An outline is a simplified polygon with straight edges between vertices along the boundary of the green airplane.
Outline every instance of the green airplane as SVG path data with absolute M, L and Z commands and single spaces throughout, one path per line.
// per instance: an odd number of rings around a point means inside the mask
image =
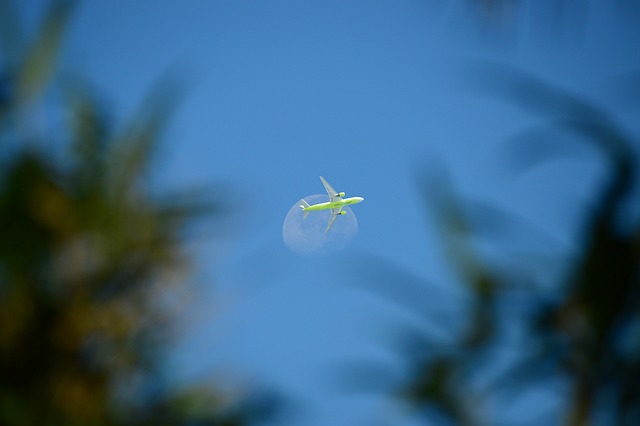
M 342 208 L 345 206 L 362 202 L 365 198 L 361 197 L 342 198 L 346 194 L 343 192 L 336 192 L 322 176 L 319 176 L 329 196 L 330 201 L 327 202 L 310 205 L 303 199 L 301 201 L 300 207 L 304 213 L 303 218 L 304 220 L 311 211 L 331 210 L 331 214 L 325 233 L 327 233 L 339 215 L 345 215 L 347 212 Z

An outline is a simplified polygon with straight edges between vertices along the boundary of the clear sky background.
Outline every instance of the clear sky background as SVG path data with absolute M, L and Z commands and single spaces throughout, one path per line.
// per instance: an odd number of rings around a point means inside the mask
M 437 304 L 438 291 L 449 292 L 453 286 L 416 178 L 425 167 L 446 166 L 459 192 L 524 217 L 546 233 L 523 231 L 508 244 L 570 256 L 581 210 L 590 199 L 604 168 L 590 149 L 576 149 L 576 156 L 548 163 L 514 180 L 505 168 L 505 141 L 513 134 L 542 120 L 473 87 L 469 78 L 478 62 L 488 60 L 513 64 L 562 87 L 611 106 L 616 103 L 609 90 L 609 78 L 640 67 L 640 27 L 602 0 L 562 3 L 566 19 L 555 22 L 538 1 L 521 1 L 510 16 L 484 18 L 481 10 L 463 1 L 200 1 L 178 2 L 149 0 L 80 2 L 69 32 L 60 71 L 83 74 L 104 94 L 115 117 L 126 118 L 166 73 L 180 75 L 187 87 L 163 146 L 158 179 L 165 186 L 221 184 L 223 196 L 236 211 L 224 239 L 197 246 L 198 282 L 207 296 L 192 304 L 186 335 L 171 364 L 182 377 L 203 378 L 218 370 L 277 390 L 298 402 L 298 414 L 286 423 L 311 425 L 410 424 L 411 417 L 381 395 L 337 394 L 328 384 L 332 364 L 344 359 L 376 359 L 402 374 L 398 356 L 385 343 L 384 334 L 403 319 L 404 312 L 349 285 L 388 265 L 399 268 L 404 280 L 423 280 L 438 289 L 429 303 Z M 353 208 L 359 222 L 359 234 L 350 246 L 336 255 L 307 259 L 288 252 L 282 241 L 282 223 L 287 212 L 301 197 L 324 192 L 318 175 L 322 175 L 339 191 L 367 199 Z M 638 130 L 637 116 L 624 111 L 619 114 L 620 121 Z M 35 7 L 24 13 L 35 23 L 43 8 Z

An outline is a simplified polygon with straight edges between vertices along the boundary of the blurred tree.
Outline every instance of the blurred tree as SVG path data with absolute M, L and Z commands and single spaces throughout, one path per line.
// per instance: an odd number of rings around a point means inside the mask
M 603 424 L 629 425 L 640 424 L 640 312 L 640 224 L 633 208 L 628 208 L 639 204 L 637 188 L 638 181 L 637 140 L 617 125 L 610 113 L 589 102 L 540 82 L 524 74 L 504 73 L 505 81 L 511 82 L 511 94 L 524 106 L 538 113 L 552 113 L 553 126 L 577 135 L 597 148 L 608 165 L 609 173 L 585 219 L 578 254 L 567 278 L 560 285 L 558 297 L 538 299 L 529 326 L 536 349 L 522 366 L 542 378 L 544 372 L 562 375 L 569 383 L 571 394 L 568 409 L 568 423 L 572 425 Z
M 477 34 L 499 43 L 510 43 L 531 39 L 545 42 L 555 46 L 567 42 L 580 44 L 586 35 L 588 26 L 595 14 L 602 12 L 601 4 L 606 4 L 617 17 L 620 22 L 625 21 L 635 23 L 640 12 L 640 3 L 636 0 L 586 0 L 582 1 L 560 0 L 465 0 L 457 2 L 449 2 L 459 8 L 458 14 L 465 16 L 471 15 L 469 19 L 464 20 L 464 24 L 477 30 Z
M 539 270 L 525 276 L 512 264 L 499 264 L 486 260 L 478 246 L 476 233 L 490 223 L 472 218 L 480 209 L 469 208 L 455 196 L 455 191 L 444 173 L 422 178 L 421 183 L 427 207 L 435 213 L 435 219 L 442 236 L 442 245 L 463 287 L 464 294 L 462 312 L 429 312 L 426 301 L 433 296 L 423 282 L 395 280 L 393 286 L 370 281 L 370 288 L 419 315 L 422 320 L 449 333 L 450 338 L 445 341 L 412 326 L 401 334 L 400 347 L 409 368 L 409 379 L 400 387 L 380 366 L 369 366 L 365 385 L 383 382 L 386 389 L 395 393 L 437 423 L 467 425 L 499 424 L 504 422 L 499 411 L 505 405 L 537 389 L 558 397 L 561 413 L 538 413 L 540 417 L 532 415 L 532 407 L 520 420 L 521 424 L 554 424 L 563 421 L 572 426 L 603 424 L 630 426 L 640 424 L 640 223 L 637 216 L 638 194 L 637 141 L 620 127 L 606 110 L 519 71 L 502 66 L 491 66 L 484 86 L 493 93 L 504 95 L 535 113 L 549 116 L 550 126 L 557 131 L 575 135 L 596 147 L 608 164 L 609 173 L 603 186 L 598 189 L 594 205 L 585 210 L 584 228 L 576 245 L 578 252 L 566 267 L 569 272 L 552 291 L 535 285 Z M 512 159 L 524 169 L 541 160 L 526 156 Z M 494 208 L 492 214 L 504 223 L 521 223 Z M 517 138 L 520 144 L 539 144 L 539 138 Z M 516 153 L 531 152 L 530 147 L 522 146 Z M 514 327 L 524 331 L 517 334 L 525 337 L 514 338 Z M 564 394 L 556 392 L 559 385 L 567 390 Z M 451 326 L 461 319 L 461 327 Z
M 184 194 L 157 195 L 148 184 L 151 160 L 175 99 L 166 85 L 161 86 L 130 122 L 117 131 L 90 92 L 77 85 L 59 88 L 52 97 L 52 76 L 73 2 L 54 0 L 39 33 L 32 43 L 22 32 L 17 15 L 9 1 L 0 1 L 0 212 L 0 425 L 241 424 L 252 408 L 224 412 L 223 395 L 204 385 L 185 389 L 170 389 L 157 361 L 171 338 L 171 321 L 189 291 L 182 282 L 189 264 L 183 245 L 194 220 L 219 212 L 219 208 L 205 199 Z M 38 114 L 67 119 L 63 127 L 43 128 Z

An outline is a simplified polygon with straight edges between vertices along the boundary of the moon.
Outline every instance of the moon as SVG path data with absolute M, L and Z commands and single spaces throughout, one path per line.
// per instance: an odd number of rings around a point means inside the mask
M 304 255 L 320 255 L 343 249 L 352 241 L 356 234 L 358 229 L 357 219 L 351 208 L 347 206 L 343 207 L 347 214 L 338 216 L 329 231 L 324 233 L 330 217 L 330 210 L 311 211 L 305 220 L 303 217 L 303 212 L 298 205 L 302 203 L 298 200 L 290 209 L 285 218 L 283 225 L 283 239 L 286 246 L 293 252 Z M 328 201 L 327 195 L 316 194 L 304 198 L 310 205 Z

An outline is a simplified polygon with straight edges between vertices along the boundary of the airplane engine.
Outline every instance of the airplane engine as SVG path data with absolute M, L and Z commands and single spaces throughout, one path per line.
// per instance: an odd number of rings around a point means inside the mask
M 340 213 L 340 215 L 345 215 L 347 212 L 344 210 L 343 209 Z
M 345 192 L 340 192 L 337 194 L 341 197 L 344 197 L 345 196 Z

